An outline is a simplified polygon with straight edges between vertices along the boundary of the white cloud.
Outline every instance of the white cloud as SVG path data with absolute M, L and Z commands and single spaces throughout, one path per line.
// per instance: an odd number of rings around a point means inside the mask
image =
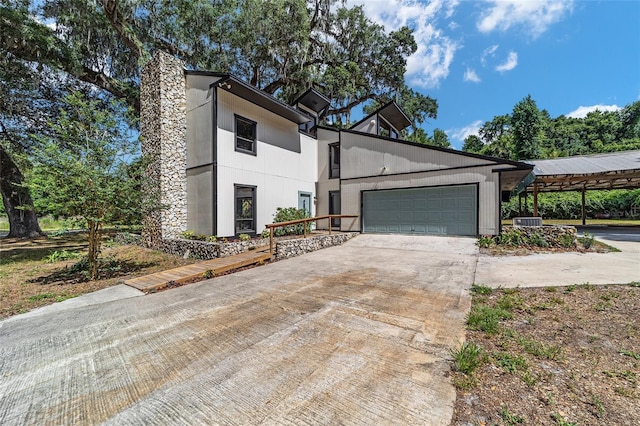
M 484 50 L 481 56 L 480 60 L 482 65 L 485 66 L 486 64 L 487 58 L 496 56 L 495 55 L 495 53 L 498 49 L 499 45 L 492 45 Z
M 478 30 L 484 33 L 491 32 L 495 30 L 506 31 L 513 27 L 521 27 L 535 39 L 542 34 L 553 24 L 563 19 L 566 14 L 572 12 L 574 0 L 488 0 L 489 7 L 481 16 L 477 24 Z
M 588 113 L 596 111 L 602 111 L 600 112 L 611 111 L 617 111 L 622 108 L 614 104 L 612 105 L 606 105 L 598 104 L 600 105 L 584 106 L 580 106 L 575 110 L 565 115 L 571 118 L 585 118 Z
M 518 62 L 518 56 L 516 52 L 509 52 L 509 54 L 507 60 L 503 63 L 497 66 L 496 66 L 495 70 L 500 72 L 504 72 L 512 70 L 517 66 Z
M 392 31 L 404 26 L 408 26 L 414 30 L 414 37 L 418 46 L 417 51 L 408 58 L 406 76 L 409 84 L 427 88 L 437 87 L 441 81 L 448 76 L 450 67 L 457 50 L 461 47 L 460 43 L 445 35 L 437 25 L 442 20 L 452 18 L 459 1 L 434 0 L 423 2 L 412 0 L 387 0 L 382 8 L 380 2 L 376 2 L 360 0 L 352 0 L 347 2 L 347 6 L 363 5 L 365 13 L 371 20 L 384 26 L 386 31 Z
M 472 68 L 467 68 L 464 74 L 464 81 L 468 81 L 476 83 L 479 83 L 481 80 L 475 71 L 476 70 L 470 69 Z
M 446 131 L 447 134 L 454 139 L 459 141 L 463 141 L 470 135 L 478 135 L 480 129 L 484 123 L 482 120 L 476 120 L 466 126 L 462 128 L 458 128 L 452 129 Z

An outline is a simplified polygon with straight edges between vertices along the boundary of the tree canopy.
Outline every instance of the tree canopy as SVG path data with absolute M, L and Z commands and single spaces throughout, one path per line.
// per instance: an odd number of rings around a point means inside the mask
M 352 108 L 399 97 L 412 120 L 414 133 L 425 119 L 437 117 L 437 103 L 432 99 L 408 89 L 404 80 L 407 59 L 417 48 L 411 29 L 404 27 L 389 32 L 365 16 L 362 6 L 348 7 L 344 0 L 178 0 L 168 2 L 158 0 L 0 0 L 0 59 L 1 63 L 0 156 L 3 162 L 0 180 L 6 213 L 20 211 L 20 216 L 9 214 L 11 229 L 23 236 L 39 233 L 30 194 L 23 181 L 32 159 L 32 149 L 50 130 L 46 123 L 59 114 L 61 99 L 71 91 L 82 91 L 85 95 L 99 100 L 122 99 L 135 111 L 140 110 L 139 89 L 140 68 L 159 49 L 184 61 L 188 68 L 230 72 L 289 103 L 311 86 L 315 86 L 332 101 L 326 115 L 333 122 L 349 122 Z
M 640 149 L 640 101 L 635 102 L 617 111 L 592 111 L 583 118 L 573 118 L 562 115 L 552 119 L 546 110 L 539 110 L 534 100 L 529 95 L 515 105 L 511 114 L 495 116 L 491 121 L 484 122 L 477 135 L 472 135 L 466 138 L 463 147 L 464 151 L 518 160 L 525 159 L 550 158 L 636 149 Z

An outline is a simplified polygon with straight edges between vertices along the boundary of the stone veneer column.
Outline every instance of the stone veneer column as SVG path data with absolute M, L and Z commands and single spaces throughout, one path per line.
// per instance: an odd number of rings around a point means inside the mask
M 162 239 L 178 237 L 182 231 L 186 231 L 187 221 L 187 210 L 186 193 L 187 189 L 186 170 L 186 88 L 184 64 L 170 55 L 159 51 L 141 70 L 140 98 L 141 105 L 140 120 L 142 143 L 142 154 L 149 156 L 151 162 L 146 171 L 150 187 L 145 192 L 147 196 L 156 197 L 164 208 L 146 215 L 143 219 L 143 239 L 148 246 L 158 246 Z

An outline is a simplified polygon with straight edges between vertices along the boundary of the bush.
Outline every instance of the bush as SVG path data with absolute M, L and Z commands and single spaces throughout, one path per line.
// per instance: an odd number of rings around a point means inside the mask
M 298 209 L 294 207 L 283 208 L 278 207 L 274 216 L 274 223 L 278 223 L 304 219 L 310 217 L 307 211 L 303 209 Z M 304 233 L 304 224 L 299 224 L 295 225 L 290 225 L 273 229 L 276 236 L 291 235 L 299 235 Z M 311 232 L 311 223 L 306 223 L 307 232 Z
M 239 235 L 239 240 L 242 241 L 249 241 L 251 239 L 250 235 L 249 235 L 245 233 Z
M 586 232 L 585 231 L 584 236 L 580 237 L 578 237 L 578 240 L 582 245 L 585 249 L 589 249 L 593 244 L 595 239 L 594 236 Z
M 494 242 L 491 236 L 482 236 L 477 240 L 476 245 L 481 248 L 487 248 L 491 246 Z

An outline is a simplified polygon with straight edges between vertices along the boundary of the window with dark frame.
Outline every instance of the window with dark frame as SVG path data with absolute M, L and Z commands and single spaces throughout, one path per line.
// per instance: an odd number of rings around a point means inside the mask
M 339 143 L 334 143 L 329 145 L 329 178 L 340 178 L 340 147 Z
M 392 126 L 385 120 L 381 118 L 380 118 L 379 122 L 380 122 L 379 136 L 389 137 L 394 139 L 398 139 L 398 134 Z
M 341 206 L 340 191 L 329 191 L 329 214 L 341 214 Z M 331 218 L 331 224 L 332 228 L 340 228 L 340 218 Z
M 251 120 L 235 115 L 235 132 L 236 134 L 235 149 L 237 151 L 256 155 L 256 131 L 257 123 Z
M 235 230 L 236 236 L 243 233 L 250 234 L 256 234 L 256 186 L 251 186 L 235 185 L 235 210 L 234 214 L 235 220 Z

